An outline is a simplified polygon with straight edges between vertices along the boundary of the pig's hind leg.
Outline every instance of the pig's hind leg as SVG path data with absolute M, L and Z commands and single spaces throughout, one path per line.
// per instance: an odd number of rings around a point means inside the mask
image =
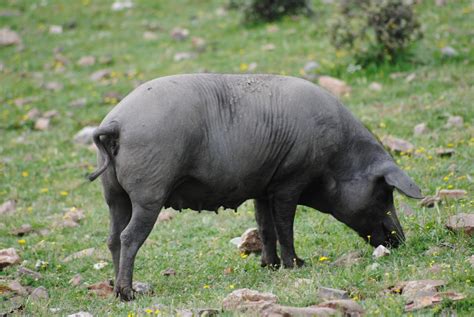
M 110 222 L 109 235 L 107 242 L 108 247 L 112 255 L 115 275 L 115 280 L 117 280 L 119 270 L 119 266 L 121 245 L 120 236 L 122 232 L 128 224 L 131 218 L 132 210 L 132 205 L 129 196 L 118 182 L 116 177 L 114 168 L 108 168 L 101 176 L 102 185 L 103 185 L 105 199 L 109 207 Z

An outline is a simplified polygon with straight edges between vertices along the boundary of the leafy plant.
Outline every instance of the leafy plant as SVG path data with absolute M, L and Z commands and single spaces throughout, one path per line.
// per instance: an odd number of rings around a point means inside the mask
M 388 60 L 393 60 L 404 54 L 409 46 L 415 41 L 422 37 L 422 32 L 418 21 L 413 10 L 412 5 L 407 4 L 402 0 L 361 0 L 353 1 L 345 0 L 341 2 L 339 9 L 340 13 L 338 17 L 334 19 L 331 30 L 331 40 L 334 46 L 338 49 L 346 49 L 351 51 L 358 62 L 365 64 L 372 62 L 380 62 Z
M 229 0 L 229 8 L 238 8 L 242 10 L 244 14 L 244 18 L 246 22 L 256 22 L 261 21 L 268 22 L 277 20 L 286 15 L 297 14 L 301 13 L 308 14 L 312 12 L 308 0 Z

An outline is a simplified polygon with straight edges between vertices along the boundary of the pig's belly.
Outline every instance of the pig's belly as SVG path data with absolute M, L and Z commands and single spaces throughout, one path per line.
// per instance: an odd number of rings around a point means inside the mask
M 247 188 L 243 185 L 235 184 L 207 184 L 193 178 L 189 178 L 182 181 L 179 185 L 174 188 L 165 204 L 165 207 L 170 207 L 177 210 L 186 209 L 191 209 L 199 211 L 204 210 L 215 211 L 221 207 L 235 209 L 245 201 L 260 196 L 260 190 L 253 188 Z

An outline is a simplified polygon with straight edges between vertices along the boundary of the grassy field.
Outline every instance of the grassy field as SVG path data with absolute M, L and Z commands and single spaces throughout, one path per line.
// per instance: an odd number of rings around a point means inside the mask
M 82 310 L 101 316 L 146 315 L 145 308 L 161 303 L 169 314 L 174 308 L 220 307 L 222 299 L 234 289 L 245 287 L 275 293 L 283 304 L 302 306 L 318 303 L 317 290 L 318 285 L 347 290 L 364 308 L 369 316 L 397 316 L 403 313 L 404 301 L 401 296 L 383 292 L 398 281 L 417 279 L 443 279 L 448 283 L 445 289 L 463 293 L 467 298 L 457 302 L 446 301 L 435 307 L 419 311 L 414 315 L 435 315 L 451 310 L 464 317 L 474 314 L 474 270 L 468 260 L 474 249 L 473 237 L 452 233 L 444 227 L 447 216 L 463 212 L 473 212 L 474 101 L 474 4 L 468 0 L 450 1 L 443 7 L 434 6 L 434 1 L 424 1 L 416 6 L 426 36 L 413 47 L 411 57 L 395 65 L 388 64 L 349 72 L 350 58 L 346 52 L 336 52 L 329 42 L 328 28 L 334 5 L 314 0 L 314 17 L 287 18 L 277 23 L 242 27 L 238 12 L 230 11 L 223 16 L 216 11 L 225 1 L 211 0 L 137 1 L 131 10 L 111 11 L 112 1 L 2 0 L 0 10 L 17 10 L 17 16 L 0 16 L 0 27 L 10 27 L 21 35 L 24 48 L 0 46 L 0 134 L 0 202 L 17 199 L 17 212 L 0 218 L 0 249 L 12 247 L 17 249 L 26 267 L 33 269 L 38 260 L 47 262 L 40 270 L 43 277 L 38 282 L 28 277 L 17 277 L 17 265 L 0 271 L 0 281 L 18 279 L 23 285 L 47 287 L 50 300 L 37 303 L 25 299 L 24 314 L 35 316 L 67 315 Z M 444 203 L 432 209 L 420 207 L 417 202 L 395 193 L 396 205 L 407 204 L 415 211 L 413 215 L 399 214 L 408 242 L 386 258 L 372 260 L 372 248 L 349 229 L 329 216 L 307 208 L 299 208 L 296 221 L 296 249 L 309 265 L 301 269 L 272 271 L 260 268 L 258 256 L 242 257 L 229 240 L 255 225 L 252 202 L 241 206 L 238 213 L 224 211 L 218 214 L 187 211 L 176 215 L 171 221 L 158 224 L 137 256 L 134 280 L 151 283 L 156 294 L 142 297 L 131 303 L 122 303 L 113 297 L 103 298 L 90 294 L 84 286 L 73 287 L 68 282 L 79 272 L 87 285 L 112 278 L 113 270 L 106 244 L 108 229 L 108 213 L 98 182 L 88 183 L 84 176 L 95 168 L 95 152 L 73 142 L 73 136 L 84 126 L 98 124 L 115 103 L 116 95 L 125 96 L 138 82 L 170 74 L 207 71 L 230 73 L 245 71 L 250 63 L 258 63 L 255 72 L 301 76 L 301 68 L 312 59 L 321 65 L 320 73 L 342 78 L 353 88 L 343 102 L 378 136 L 390 134 L 411 141 L 416 147 L 417 156 L 397 155 L 395 159 L 421 187 L 424 194 L 433 194 L 442 187 L 468 190 L 468 198 Z M 72 207 L 84 209 L 85 217 L 76 228 L 58 228 L 52 224 Z M 59 114 L 52 118 L 48 129 L 38 131 L 27 114 L 33 107 L 42 112 L 56 110 Z M 174 62 L 174 53 L 193 50 L 191 39 L 194 35 L 207 41 L 207 50 L 188 60 Z M 355 250 L 363 251 L 363 261 L 348 267 L 334 267 L 330 265 L 336 258 Z M 65 263 L 61 260 L 74 252 L 93 247 L 99 251 L 93 256 Z M 169 35 L 176 25 L 190 30 L 190 39 L 178 42 Z M 111 70 L 110 77 L 104 83 L 90 80 L 91 73 L 104 68 Z M 9 232 L 25 223 L 31 224 L 35 232 L 20 238 Z M 447 118 L 452 115 L 462 116 L 465 124 L 459 128 L 445 128 Z M 439 51 L 445 44 L 456 48 L 459 56 L 445 59 Z M 413 137 L 413 127 L 420 122 L 427 122 L 429 131 L 420 137 Z M 84 55 L 94 55 L 98 62 L 86 68 L 76 64 Z M 439 157 L 434 153 L 437 147 L 452 148 L 457 152 L 451 157 Z M 71 101 L 85 97 L 87 101 L 84 107 L 70 107 Z M 373 80 L 384 85 L 381 92 L 367 89 Z M 0 294 L 0 312 L 8 309 L 7 296 Z M 51 34 L 50 25 L 63 25 L 62 34 Z M 59 82 L 63 87 L 57 90 L 45 89 L 49 82 Z M 311 279 L 311 284 L 295 287 L 295 282 L 300 278 Z M 160 272 L 168 268 L 176 269 L 176 276 L 162 276 Z M 97 271 L 92 266 L 102 260 L 109 264 Z M 157 36 L 152 40 L 144 40 L 143 33 L 149 31 Z M 18 98 L 32 98 L 25 105 L 17 106 Z M 273 43 L 276 49 L 269 51 L 261 48 Z M 417 76 L 410 82 L 404 79 L 410 74 Z M 375 269 L 367 268 L 374 262 L 381 264 Z M 232 268 L 234 273 L 224 274 L 225 268 Z

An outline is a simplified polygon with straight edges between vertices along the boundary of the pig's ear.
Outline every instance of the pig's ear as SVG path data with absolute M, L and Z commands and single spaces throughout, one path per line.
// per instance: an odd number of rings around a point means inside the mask
M 394 165 L 389 168 L 385 169 L 385 173 L 383 175 L 385 180 L 387 184 L 394 187 L 399 191 L 405 195 L 409 197 L 417 199 L 421 199 L 424 197 L 421 193 L 421 191 L 417 185 L 414 182 L 404 171 Z

